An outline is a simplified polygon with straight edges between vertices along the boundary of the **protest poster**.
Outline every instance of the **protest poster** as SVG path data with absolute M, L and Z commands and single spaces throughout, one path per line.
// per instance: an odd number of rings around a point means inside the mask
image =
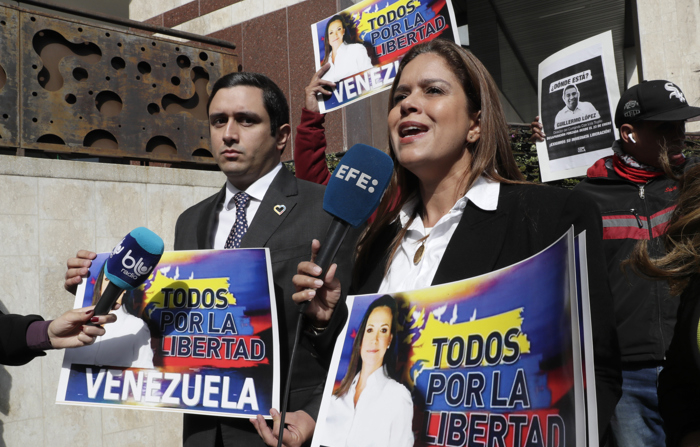
M 587 417 L 595 427 L 595 413 L 587 414 L 583 374 L 584 352 L 592 353 L 585 360 L 585 368 L 591 372 L 585 385 L 595 394 L 592 351 L 585 346 L 590 337 L 580 337 L 580 320 L 590 329 L 590 314 L 578 311 L 578 290 L 584 300 L 588 289 L 577 286 L 575 241 L 571 231 L 539 254 L 512 266 L 475 278 L 408 292 L 347 297 L 349 319 L 336 344 L 311 447 L 334 447 L 357 444 L 370 438 L 375 445 L 410 446 L 495 445 L 597 446 L 598 439 L 587 436 Z M 585 264 L 585 247 L 581 252 L 581 265 Z M 394 317 L 396 332 L 391 326 Z
M 549 181 L 585 175 L 587 169 L 597 160 L 612 154 L 612 144 L 618 137 L 618 132 L 614 124 L 614 112 L 620 97 L 613 48 L 612 33 L 608 31 L 580 42 L 557 52 L 540 63 L 538 71 L 538 90 L 539 114 L 546 137 L 544 142 L 537 142 L 537 150 L 542 181 Z
M 279 408 L 279 340 L 274 292 L 268 249 L 167 251 L 142 286 L 121 296 L 116 322 L 105 326 L 106 334 L 89 346 L 65 351 L 56 403 L 183 412 L 248 418 L 257 414 L 267 415 L 271 407 Z M 96 303 L 107 282 L 104 278 L 103 266 L 110 253 L 102 253 L 92 263 L 89 276 L 79 286 L 74 308 L 85 307 Z
M 333 65 L 322 78 L 335 82 L 336 86 L 331 95 L 325 98 L 319 98 L 320 113 L 327 113 L 390 88 L 402 57 L 414 45 L 440 37 L 460 43 L 453 9 L 450 0 L 363 0 L 333 16 L 311 25 L 316 71 L 329 61 Z

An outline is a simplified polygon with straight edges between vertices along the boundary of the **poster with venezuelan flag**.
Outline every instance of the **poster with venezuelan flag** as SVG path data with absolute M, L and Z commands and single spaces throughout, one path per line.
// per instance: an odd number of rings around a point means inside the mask
M 118 301 L 122 305 L 112 312 L 117 313 L 117 322 L 105 326 L 106 333 L 89 346 L 65 351 L 57 396 L 57 403 L 195 413 L 247 418 L 259 414 L 267 415 L 270 408 L 279 408 L 279 341 L 274 291 L 268 249 L 167 251 L 141 288 L 124 292 Z M 74 308 L 95 304 L 106 285 L 102 268 L 110 253 L 98 254 L 77 292 Z
M 333 16 L 311 25 L 316 71 L 329 62 L 330 68 L 321 78 L 337 84 L 329 96 L 319 96 L 320 113 L 327 113 L 390 88 L 401 60 L 412 46 L 441 37 L 460 44 L 454 12 L 450 0 L 363 0 Z
M 433 446 L 572 446 L 597 445 L 597 437 L 587 444 L 585 397 L 582 355 L 586 338 L 580 335 L 577 277 L 586 278 L 585 272 L 577 276 L 575 243 L 572 230 L 558 241 L 538 254 L 512 266 L 472 279 L 406 292 L 348 297 L 348 321 L 336 344 L 320 410 L 312 446 L 336 447 L 350 445 Z M 595 390 L 592 373 L 586 385 Z M 586 359 L 586 368 L 592 371 L 592 359 Z

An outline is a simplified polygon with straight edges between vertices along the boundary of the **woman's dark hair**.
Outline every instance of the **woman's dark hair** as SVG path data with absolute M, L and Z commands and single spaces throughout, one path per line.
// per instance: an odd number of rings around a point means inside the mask
M 212 101 L 218 91 L 224 88 L 232 88 L 238 86 L 247 86 L 259 88 L 262 91 L 264 107 L 270 118 L 271 135 L 276 136 L 279 129 L 282 125 L 289 123 L 289 108 L 286 97 L 282 91 L 273 81 L 263 74 L 248 72 L 234 72 L 223 76 L 213 85 L 211 94 L 207 102 L 207 116 L 209 113 L 209 108 Z
M 677 205 L 669 222 L 664 235 L 664 240 L 667 253 L 663 257 L 655 259 L 650 258 L 647 246 L 647 241 L 639 241 L 627 262 L 631 265 L 632 269 L 648 278 L 668 281 L 672 294 L 680 295 L 687 286 L 692 276 L 700 273 L 700 164 L 694 165 L 679 177 L 673 173 L 667 155 L 662 155 L 661 160 L 667 175 L 679 181 L 679 193 Z
M 385 295 L 372 302 L 366 311 L 353 343 L 352 352 L 346 374 L 337 390 L 332 394 L 339 397 L 345 395 L 351 386 L 355 376 L 362 369 L 362 360 L 360 352 L 368 319 L 372 312 L 377 308 L 384 307 L 388 307 L 392 314 L 391 332 L 392 340 L 384 355 L 383 364 L 386 372 L 392 379 L 396 380 L 396 355 L 398 315 L 397 305 L 395 299 L 389 295 Z
M 329 60 L 332 53 L 332 49 L 329 42 L 329 29 L 332 22 L 340 21 L 344 29 L 343 42 L 347 44 L 359 43 L 364 45 L 364 42 L 360 39 L 352 17 L 347 12 L 342 12 L 333 16 L 328 20 L 325 31 L 324 44 L 324 58 L 321 64 L 322 65 L 326 64 Z
M 466 108 L 471 117 L 478 114 L 480 125 L 480 138 L 466 146 L 471 155 L 470 165 L 462 177 L 460 196 L 465 194 L 479 177 L 484 176 L 494 181 L 505 183 L 523 183 L 524 178 L 513 156 L 509 137 L 508 126 L 499 97 L 498 87 L 482 63 L 471 53 L 453 42 L 442 39 L 435 39 L 412 47 L 402 60 L 400 64 L 390 92 L 388 111 L 393 109 L 395 91 L 400 82 L 402 71 L 412 60 L 423 54 L 434 54 L 441 57 L 459 81 L 467 98 Z M 416 213 L 422 212 L 419 191 L 419 181 L 417 177 L 398 163 L 390 135 L 389 139 L 390 153 L 394 163 L 394 172 L 389 186 L 380 203 L 375 221 L 366 229 L 358 242 L 358 252 L 355 264 L 356 279 L 362 276 L 362 266 L 368 265 L 369 251 L 379 235 L 396 220 L 401 209 L 409 200 L 415 199 L 419 200 Z M 411 222 L 410 222 L 396 235 L 389 248 L 390 253 L 387 270 Z

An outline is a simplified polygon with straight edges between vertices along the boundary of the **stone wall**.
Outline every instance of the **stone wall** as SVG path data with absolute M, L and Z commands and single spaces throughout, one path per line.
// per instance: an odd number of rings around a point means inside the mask
M 700 3 L 696 0 L 636 0 L 641 54 L 642 78 L 647 80 L 660 79 L 667 79 L 679 85 L 689 103 L 695 106 L 700 105 Z M 688 131 L 700 131 L 700 123 L 688 123 Z
M 72 307 L 74 297 L 62 288 L 66 260 L 82 248 L 101 252 L 110 251 L 123 236 L 138 226 L 146 226 L 164 238 L 166 250 L 172 250 L 175 221 L 183 210 L 216 192 L 226 180 L 222 173 L 175 169 L 0 156 L 0 279 L 4 292 L 0 299 L 0 309 L 19 314 L 39 314 L 48 319 L 55 317 Z M 178 414 L 124 409 L 104 409 L 54 404 L 63 351 L 52 351 L 46 356 L 19 367 L 0 366 L 0 446 L 181 446 L 182 417 Z

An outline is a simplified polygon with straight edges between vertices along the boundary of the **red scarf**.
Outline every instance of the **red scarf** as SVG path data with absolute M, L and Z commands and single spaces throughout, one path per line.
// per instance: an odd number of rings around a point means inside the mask
M 664 171 L 650 171 L 632 167 L 624 163 L 624 162 L 617 154 L 613 154 L 613 163 L 614 171 L 621 177 L 636 183 L 646 183 L 650 180 L 664 175 Z

